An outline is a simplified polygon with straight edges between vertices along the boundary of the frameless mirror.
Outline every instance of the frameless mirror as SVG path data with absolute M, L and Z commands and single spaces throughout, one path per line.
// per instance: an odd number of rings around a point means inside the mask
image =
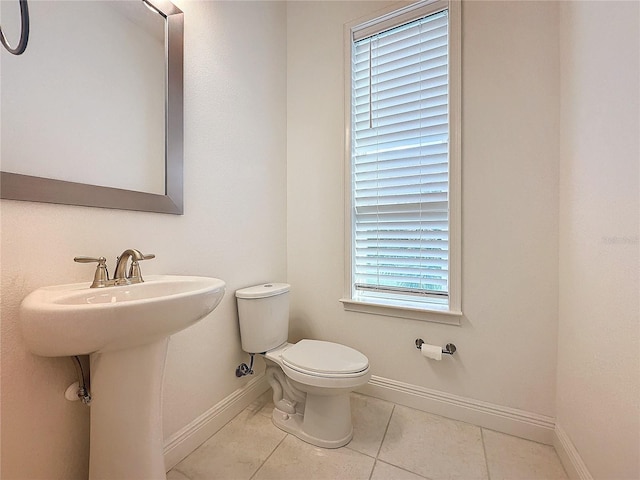
M 9 199 L 182 214 L 183 98 L 183 13 L 171 3 L 163 0 L 69 1 L 33 1 L 29 3 L 31 26 L 29 43 L 23 55 L 14 56 L 2 51 L 2 101 L 0 197 Z M 12 25 L 19 27 L 18 2 L 2 1 L 2 29 L 10 38 Z

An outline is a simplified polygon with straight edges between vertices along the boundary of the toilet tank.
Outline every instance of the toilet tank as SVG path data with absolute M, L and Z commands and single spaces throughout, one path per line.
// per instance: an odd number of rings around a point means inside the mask
M 246 353 L 262 353 L 277 347 L 288 340 L 289 314 L 289 295 L 290 285 L 282 283 L 269 283 L 256 286 L 244 288 L 236 291 L 242 348 Z

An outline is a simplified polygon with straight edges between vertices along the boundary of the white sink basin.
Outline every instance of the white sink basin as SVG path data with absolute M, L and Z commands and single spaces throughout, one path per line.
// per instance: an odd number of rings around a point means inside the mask
M 127 348 L 153 342 L 184 329 L 206 316 L 218 305 L 225 292 L 225 282 L 215 278 L 189 276 L 149 275 L 143 283 L 102 288 L 89 288 L 87 283 L 70 284 L 37 289 L 24 299 L 21 306 L 21 319 L 23 336 L 31 353 L 43 356 L 72 356 Z
M 90 289 L 87 283 L 45 287 L 34 291 L 23 300 L 20 311 L 23 337 L 31 353 L 43 356 L 69 356 L 90 354 L 91 419 L 89 473 L 89 480 L 157 480 L 165 478 L 162 424 L 162 386 L 169 336 L 188 327 L 212 312 L 224 296 L 225 283 L 220 279 L 192 276 L 147 276 L 145 283 Z

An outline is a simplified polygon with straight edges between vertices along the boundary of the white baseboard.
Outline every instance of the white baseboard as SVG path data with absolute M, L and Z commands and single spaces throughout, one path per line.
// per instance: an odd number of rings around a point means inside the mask
M 382 377 L 372 376 L 370 382 L 358 390 L 358 392 L 430 413 L 465 422 L 512 435 L 546 444 L 553 445 L 554 441 L 555 418 L 547 416 L 455 395 L 393 380 Z
M 165 467 L 167 471 L 171 469 L 226 424 L 263 393 L 270 388 L 266 381 L 264 373 L 252 378 L 249 382 L 226 397 L 165 441 L 164 450 Z
M 553 444 L 570 479 L 573 480 L 593 480 L 593 478 L 570 438 L 560 424 L 555 424 L 554 439 Z

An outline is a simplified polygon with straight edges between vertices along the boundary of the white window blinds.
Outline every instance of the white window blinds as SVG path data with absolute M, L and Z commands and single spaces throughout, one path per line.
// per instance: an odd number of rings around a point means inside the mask
M 448 266 L 449 222 L 448 214 L 449 136 L 448 103 L 448 11 L 445 10 L 352 42 L 352 119 L 351 142 L 352 156 L 353 288 L 362 295 L 377 295 L 384 292 L 396 295 L 447 296 L 449 283 Z

